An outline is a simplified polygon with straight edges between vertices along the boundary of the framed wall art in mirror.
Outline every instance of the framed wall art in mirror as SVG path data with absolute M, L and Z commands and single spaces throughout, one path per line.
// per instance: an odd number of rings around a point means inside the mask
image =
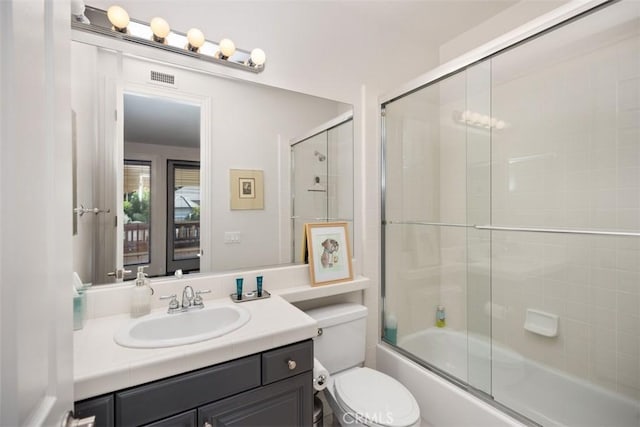
M 264 181 L 263 177 L 264 173 L 262 170 L 241 170 L 233 169 L 229 171 L 230 191 L 230 210 L 260 210 L 264 209 Z

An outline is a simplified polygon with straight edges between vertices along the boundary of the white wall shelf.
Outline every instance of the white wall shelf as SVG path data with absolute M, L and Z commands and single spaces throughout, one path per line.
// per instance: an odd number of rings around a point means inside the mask
M 279 295 L 288 302 L 292 303 L 327 297 L 365 290 L 369 287 L 370 279 L 363 277 L 358 277 L 351 281 L 334 284 L 313 287 L 309 285 L 297 286 L 289 288 L 276 289 L 270 290 L 272 294 Z

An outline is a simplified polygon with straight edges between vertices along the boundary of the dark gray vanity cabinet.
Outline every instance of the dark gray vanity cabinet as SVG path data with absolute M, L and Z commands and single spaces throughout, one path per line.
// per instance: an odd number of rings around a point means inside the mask
M 302 426 L 311 425 L 313 398 L 308 399 L 309 395 L 313 396 L 312 383 L 312 374 L 309 372 L 281 381 L 204 406 L 198 409 L 199 426 L 235 426 L 239 427 L 252 426 Z
M 312 424 L 313 402 L 312 373 L 313 363 L 313 343 L 309 340 L 164 379 L 75 403 L 76 416 L 96 415 L 96 427 L 143 426 L 182 426 L 186 427 L 205 426 L 304 426 Z

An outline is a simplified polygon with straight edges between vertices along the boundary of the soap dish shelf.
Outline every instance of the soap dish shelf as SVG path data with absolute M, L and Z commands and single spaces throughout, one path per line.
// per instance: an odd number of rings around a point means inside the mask
M 269 298 L 272 296 L 268 291 L 264 290 L 262 292 L 262 296 L 258 296 L 257 290 L 254 291 L 248 292 L 242 294 L 241 299 L 236 298 L 239 294 L 235 293 L 230 294 L 231 300 L 236 303 L 240 303 L 257 300 Z
M 557 315 L 533 309 L 526 309 L 526 315 L 524 329 L 530 332 L 546 337 L 552 338 L 558 336 L 558 326 L 559 318 Z

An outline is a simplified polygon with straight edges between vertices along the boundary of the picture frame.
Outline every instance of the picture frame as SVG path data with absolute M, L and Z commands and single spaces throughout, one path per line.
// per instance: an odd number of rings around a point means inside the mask
M 230 169 L 230 210 L 259 210 L 264 209 L 263 170 L 248 170 Z
M 348 235 L 348 224 L 344 222 L 326 222 L 322 223 L 305 223 L 305 230 L 307 253 L 310 270 L 311 286 L 317 286 L 338 283 L 353 280 L 350 242 Z

